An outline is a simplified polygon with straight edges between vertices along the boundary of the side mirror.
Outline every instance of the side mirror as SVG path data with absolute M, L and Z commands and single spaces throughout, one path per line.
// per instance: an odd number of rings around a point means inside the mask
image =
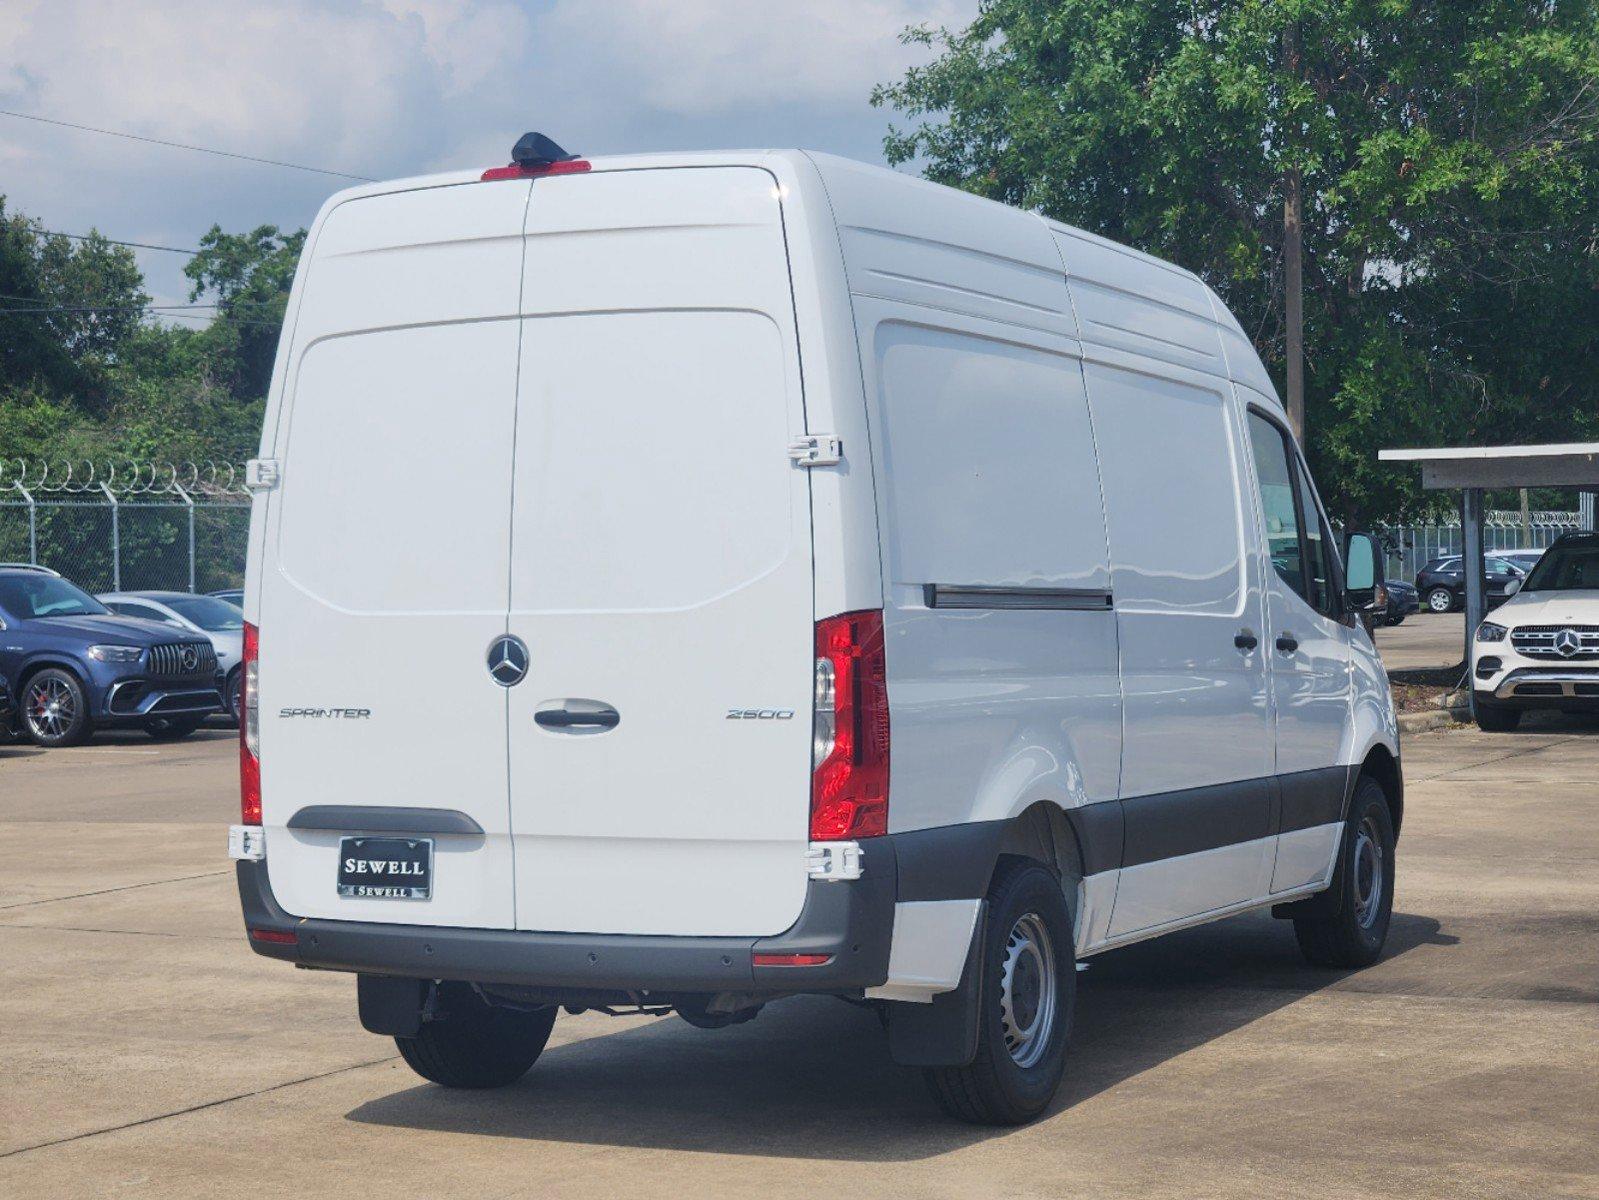
M 1523 585 L 1523 577 L 1518 573 L 1508 581 L 1505 588 L 1505 594 L 1507 598 L 1516 594 L 1520 591 Z
M 1348 606 L 1351 612 L 1358 614 L 1369 631 L 1381 619 L 1386 617 L 1388 603 L 1384 581 L 1384 555 L 1375 535 L 1368 533 L 1355 533 L 1350 535 L 1346 544 L 1345 561 L 1345 587 Z

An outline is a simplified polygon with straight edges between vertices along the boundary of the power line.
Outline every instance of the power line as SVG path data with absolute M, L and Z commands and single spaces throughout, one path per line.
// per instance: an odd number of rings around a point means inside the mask
M 204 153 L 222 157 L 349 179 L 361 182 L 375 182 L 371 178 L 354 174 L 280 160 L 275 160 L 123 132 L 8 110 L 0 110 L 0 116 L 5 116 L 152 144 Z
M 202 252 L 197 250 L 170 247 L 152 244 L 114 239 L 97 234 L 91 235 L 82 235 L 41 229 L 36 232 L 44 236 L 55 236 L 82 241 L 101 240 L 113 245 L 152 250 L 195 256 Z

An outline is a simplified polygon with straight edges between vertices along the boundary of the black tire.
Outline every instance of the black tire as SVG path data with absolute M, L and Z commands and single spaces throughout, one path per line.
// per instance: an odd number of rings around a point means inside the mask
M 149 736 L 158 741 L 167 742 L 181 740 L 196 731 L 203 724 L 205 717 L 185 717 L 183 718 L 158 718 L 146 726 L 145 730 Z
M 1456 604 L 1454 592 L 1447 587 L 1440 586 L 1429 589 L 1424 601 L 1430 610 L 1436 613 L 1445 613 L 1453 610 Z
M 1358 781 L 1342 837 L 1336 876 L 1336 908 L 1328 915 L 1295 917 L 1294 928 L 1301 951 L 1312 965 L 1344 969 L 1365 967 L 1377 961 L 1384 947 L 1391 919 L 1395 869 L 1395 837 L 1385 793 L 1375 780 L 1366 775 Z
M 92 731 L 85 691 L 77 677 L 68 670 L 47 667 L 28 678 L 21 690 L 21 723 L 23 731 L 35 745 L 50 748 L 71 746 L 83 742 Z
M 395 1042 L 406 1063 L 420 1076 L 448 1088 L 479 1089 L 502 1087 L 518 1081 L 532 1066 L 546 1045 L 558 1010 L 552 1006 L 531 1012 L 488 1005 L 467 983 L 447 982 L 438 985 L 437 1004 L 432 1019 L 423 1022 L 416 1037 L 395 1037 Z
M 223 700 L 227 715 L 236 722 L 240 719 L 240 705 L 242 694 L 242 667 L 233 670 L 226 679 L 223 690 Z
M 1076 967 L 1071 916 L 1058 877 L 1038 863 L 1006 866 L 992 885 L 983 935 L 978 1050 L 973 1062 L 963 1067 L 928 1069 L 925 1077 L 935 1098 L 948 1115 L 973 1124 L 1007 1126 L 1030 1122 L 1048 1107 L 1062 1080 L 1075 1004 Z
M 1522 709 L 1489 704 L 1477 699 L 1474 705 L 1476 723 L 1481 730 L 1487 732 L 1512 732 L 1519 726 L 1523 713 Z
M 1406 614 L 1399 614 L 1389 618 L 1388 624 L 1391 626 L 1398 626 L 1403 624 Z

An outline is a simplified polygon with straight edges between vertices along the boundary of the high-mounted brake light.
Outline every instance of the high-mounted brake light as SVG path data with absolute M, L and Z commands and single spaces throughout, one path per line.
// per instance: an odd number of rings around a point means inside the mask
M 843 614 L 816 622 L 813 748 L 813 780 L 809 837 L 813 841 L 838 841 L 887 833 L 890 736 L 882 612 L 871 610 Z
M 262 805 L 259 751 L 259 632 L 257 627 L 246 621 L 243 632 L 243 656 L 241 694 L 240 762 L 241 820 L 246 827 L 262 825 Z
M 512 162 L 506 166 L 485 170 L 479 181 L 491 181 L 588 172 L 592 165 L 575 154 L 570 154 L 546 136 L 536 132 L 529 132 L 519 139 L 512 151 Z

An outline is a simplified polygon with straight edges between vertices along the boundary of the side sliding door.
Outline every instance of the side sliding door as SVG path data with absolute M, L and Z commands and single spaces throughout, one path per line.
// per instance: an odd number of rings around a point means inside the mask
M 1090 359 L 1084 368 L 1104 491 L 1124 697 L 1121 791 L 1125 834 L 1122 870 L 1109 934 L 1114 939 L 1248 901 L 1266 893 L 1272 868 L 1273 732 L 1269 710 L 1261 569 L 1248 518 L 1245 446 L 1229 384 L 1200 373 L 1142 363 L 1124 366 Z

